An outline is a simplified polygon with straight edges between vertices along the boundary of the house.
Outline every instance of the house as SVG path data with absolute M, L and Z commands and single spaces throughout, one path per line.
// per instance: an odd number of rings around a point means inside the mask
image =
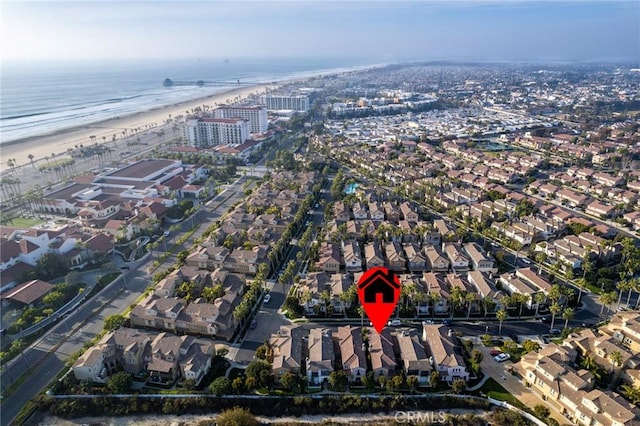
M 515 364 L 515 369 L 523 378 L 523 383 L 557 409 L 574 424 L 586 426 L 596 424 L 606 426 L 635 425 L 640 415 L 640 410 L 613 392 L 594 389 L 595 378 L 591 373 L 583 369 L 575 370 L 569 366 L 574 365 L 576 354 L 574 350 L 551 343 L 539 351 L 530 352 L 523 356 L 519 363 Z
M 307 383 L 311 386 L 321 386 L 324 381 L 328 379 L 330 374 L 333 370 L 333 366 L 335 358 L 333 341 L 332 337 L 332 333 L 330 329 L 312 328 L 308 338 L 308 356 L 306 360 L 306 367 Z
M 171 335 L 167 333 L 159 333 L 150 344 L 151 359 L 147 365 L 147 371 L 149 375 L 148 383 L 155 384 L 169 385 L 179 378 L 192 379 L 198 384 L 210 369 L 215 344 L 198 340 L 192 336 L 185 335 L 181 336 Z
M 455 380 L 461 379 L 468 382 L 470 373 L 468 372 L 463 358 L 461 348 L 457 347 L 455 336 L 452 336 L 452 331 L 442 324 L 431 324 L 423 323 L 423 333 L 422 338 L 430 355 L 433 365 L 433 369 L 437 371 L 440 375 L 441 380 L 451 383 Z
M 376 241 L 365 244 L 364 249 L 366 267 L 369 269 L 376 267 L 380 267 L 385 266 L 385 262 L 379 243 Z
M 362 379 L 366 376 L 367 369 L 367 365 L 365 353 L 366 345 L 363 341 L 361 328 L 350 326 L 338 327 L 337 339 L 342 367 L 348 378 L 349 382 L 362 384 Z
M 331 295 L 331 302 L 332 312 L 341 314 L 352 306 L 350 301 L 342 301 L 343 294 L 347 293 L 352 284 L 351 280 L 347 274 L 332 274 L 329 278 L 329 283 L 328 283 Z
M 446 241 L 450 241 L 457 238 L 454 228 L 450 226 L 442 219 L 437 219 L 433 221 L 433 225 L 440 234 L 441 240 Z
M 33 280 L 19 285 L 7 292 L 1 295 L 3 307 L 7 301 L 13 301 L 26 306 L 30 306 L 40 300 L 54 289 L 56 286 L 41 280 Z
M 412 208 L 408 202 L 403 202 L 400 206 L 401 219 L 405 220 L 408 222 L 416 223 L 419 219 L 418 215 Z
M 368 212 L 364 204 L 358 201 L 359 202 L 355 202 L 352 206 L 352 210 L 353 218 L 356 220 L 364 220 L 368 219 Z
M 399 243 L 391 241 L 385 244 L 386 266 L 391 270 L 399 272 L 403 272 L 406 268 L 406 260 L 402 249 Z
M 481 300 L 489 299 L 495 303 L 494 311 L 500 306 L 500 299 L 503 295 L 502 291 L 498 291 L 494 281 L 491 275 L 477 270 L 467 272 L 467 279 L 470 284 L 474 285 Z
M 428 385 L 432 368 L 430 361 L 416 331 L 412 330 L 408 331 L 397 332 L 396 337 L 398 344 L 398 349 L 404 372 L 406 376 L 417 376 L 420 387 Z
M 394 351 L 394 347 L 391 334 L 386 328 L 381 333 L 377 333 L 374 329 L 369 329 L 368 338 L 369 352 L 374 379 L 377 380 L 381 375 L 387 378 L 395 374 L 397 366 Z
M 330 242 L 323 242 L 319 250 L 319 259 L 316 263 L 316 270 L 331 273 L 339 273 L 341 264 L 341 259 L 338 247 L 334 244 Z
M 443 243 L 443 253 L 446 255 L 450 262 L 452 270 L 458 272 L 465 272 L 469 270 L 469 262 L 468 258 L 464 255 L 460 247 L 457 243 Z
M 330 293 L 330 275 L 325 272 L 310 272 L 304 279 L 299 282 L 298 289 L 298 297 L 301 305 L 307 315 L 314 315 L 318 312 L 325 312 L 326 309 L 325 302 L 322 298 L 322 293 L 326 291 Z
M 360 248 L 357 242 L 351 241 L 347 242 L 343 241 L 342 243 L 345 268 L 347 272 L 357 272 L 362 271 L 362 258 Z
M 425 256 L 421 253 L 421 249 L 417 244 L 413 243 L 405 243 L 403 246 L 404 251 L 407 261 L 408 268 L 410 272 L 422 272 L 427 270 L 427 260 Z
M 425 292 L 429 298 L 433 309 L 432 314 L 435 315 L 443 315 L 448 313 L 450 306 L 449 302 L 450 292 L 450 286 L 444 279 L 444 277 L 441 273 L 425 272 L 422 277 L 424 284 Z
M 334 203 L 333 209 L 334 217 L 336 221 L 345 222 L 351 219 L 351 214 L 350 210 L 344 202 L 339 201 Z
M 488 256 L 476 243 L 471 242 L 464 245 L 463 247 L 468 256 L 471 261 L 473 271 L 474 270 L 484 272 L 497 272 L 498 270 L 493 259 Z
M 600 329 L 603 332 L 614 338 L 617 341 L 623 346 L 632 352 L 637 354 L 640 353 L 640 313 L 632 311 L 618 312 L 612 317 L 609 323 Z
M 384 210 L 380 204 L 379 202 L 371 202 L 368 204 L 369 208 L 369 215 L 371 220 L 374 221 L 382 221 L 385 219 L 385 215 Z
M 423 248 L 424 253 L 427 260 L 427 269 L 433 272 L 445 272 L 449 270 L 450 263 L 448 259 L 444 256 L 436 246 L 428 244 L 425 244 Z
M 72 367 L 76 380 L 98 383 L 106 383 L 109 377 L 118 371 L 118 366 L 122 366 L 123 370 L 134 375 L 145 372 L 145 366 L 150 356 L 149 351 L 149 344 L 155 338 L 156 333 L 147 332 L 129 328 L 122 327 L 107 334 L 95 345 L 86 350 L 77 360 Z
M 531 308 L 532 304 L 534 301 L 534 295 L 540 290 L 527 283 L 517 277 L 515 273 L 505 273 L 500 276 L 499 281 L 502 285 L 503 290 L 511 295 L 515 293 L 520 294 L 527 296 L 527 307 Z
M 614 206 L 596 201 L 593 201 L 586 206 L 585 212 L 594 216 L 601 218 L 606 218 L 612 216 L 616 210 L 615 206 Z
M 520 268 L 516 269 L 515 274 L 517 278 L 519 278 L 526 283 L 534 287 L 546 295 L 548 295 L 551 289 L 552 285 L 548 280 L 537 273 L 531 268 L 527 267 L 528 268 Z
M 277 383 L 281 376 L 286 373 L 298 374 L 301 373 L 302 359 L 302 348 L 304 331 L 302 327 L 294 325 L 289 326 L 281 326 L 279 330 L 276 334 L 272 334 L 269 340 L 273 353 L 272 372 Z

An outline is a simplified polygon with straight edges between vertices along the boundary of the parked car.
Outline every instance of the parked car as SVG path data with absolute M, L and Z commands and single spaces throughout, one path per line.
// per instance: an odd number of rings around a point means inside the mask
M 255 329 L 257 324 L 256 320 L 254 319 L 253 319 L 250 324 L 249 327 L 251 329 Z
M 550 334 L 560 334 L 561 332 L 561 330 L 557 328 L 551 328 L 550 330 Z
M 509 359 L 510 358 L 509 354 L 503 353 L 502 353 L 498 355 L 493 358 L 498 362 L 503 362 Z
M 502 351 L 495 349 L 493 350 L 491 350 L 490 353 L 491 356 L 495 356 L 494 357 L 499 355 L 502 354 Z
M 122 265 L 120 268 L 123 270 L 127 270 L 130 269 L 129 265 Z
M 443 324 L 448 326 L 449 325 L 451 325 L 451 320 L 446 319 L 442 321 L 442 325 Z
M 265 304 L 269 303 L 270 299 L 271 299 L 271 295 L 270 294 L 266 294 L 264 297 L 264 302 Z
M 388 321 L 388 326 L 390 326 L 397 327 L 402 325 L 401 321 L 398 319 L 395 319 Z
M 168 231 L 164 231 L 163 234 L 163 235 L 165 238 L 169 236 L 170 235 L 170 231 L 166 230 Z
M 530 265 L 532 263 L 531 260 L 530 260 L 527 258 L 521 258 L 522 262 L 528 265 Z

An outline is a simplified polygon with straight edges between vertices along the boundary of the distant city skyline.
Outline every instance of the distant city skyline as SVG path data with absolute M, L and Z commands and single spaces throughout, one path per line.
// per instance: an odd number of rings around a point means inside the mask
M 640 2 L 634 1 L 455 1 L 449 2 L 415 1 L 384 2 L 380 1 L 349 1 L 339 2 L 305 1 L 172 2 L 166 1 L 130 2 L 126 1 L 30 2 L 3 2 L 0 29 L 3 60 L 30 59 L 110 59 L 276 57 L 357 57 L 376 62 L 427 60 L 526 62 L 567 61 L 640 61 Z

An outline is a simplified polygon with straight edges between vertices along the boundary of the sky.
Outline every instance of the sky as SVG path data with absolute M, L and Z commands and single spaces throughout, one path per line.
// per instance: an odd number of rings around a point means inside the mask
M 39 1 L 5 0 L 0 3 L 0 44 L 2 60 L 29 59 L 95 60 L 105 59 L 277 57 L 312 57 L 361 58 L 376 62 L 411 60 L 504 61 L 640 61 L 640 1 L 531 1 L 514 0 L 492 1 L 437 1 L 397 0 L 392 2 L 345 0 L 338 2 L 301 0 L 297 1 L 130 1 Z

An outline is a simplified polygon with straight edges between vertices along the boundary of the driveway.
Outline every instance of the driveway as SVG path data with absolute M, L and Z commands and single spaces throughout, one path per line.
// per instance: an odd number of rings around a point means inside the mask
M 508 360 L 500 363 L 495 361 L 494 357 L 489 354 L 492 349 L 501 349 L 497 347 L 486 347 L 482 344 L 474 345 L 474 349 L 479 349 L 484 355 L 481 365 L 482 372 L 492 378 L 507 390 L 511 394 L 525 405 L 531 408 L 539 404 L 549 407 L 551 413 L 551 417 L 555 419 L 562 425 L 568 421 L 561 414 L 545 401 L 540 398 L 530 389 L 523 385 L 517 377 L 507 371 L 507 368 L 513 365 L 512 361 Z

